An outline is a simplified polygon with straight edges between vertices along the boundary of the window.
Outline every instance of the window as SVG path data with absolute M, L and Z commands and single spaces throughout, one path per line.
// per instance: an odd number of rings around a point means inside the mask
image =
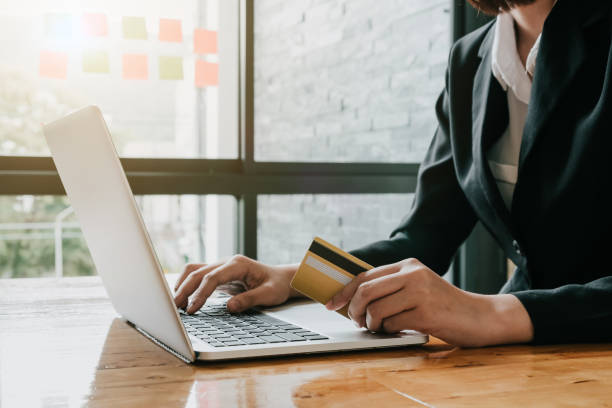
M 273 264 L 287 264 L 301 261 L 306 250 L 315 236 L 319 236 L 345 250 L 354 249 L 377 240 L 386 239 L 409 209 L 412 202 L 413 194 L 365 194 L 337 195 L 321 194 L 317 195 L 261 195 L 258 200 L 258 238 L 259 246 L 258 257 L 261 261 Z
M 0 51 L 0 207 L 0 277 L 55 275 L 56 225 L 61 220 L 62 275 L 92 274 L 92 263 L 41 135 L 40 124 L 54 119 L 79 106 L 94 103 L 102 108 L 122 157 L 122 162 L 165 271 L 174 272 L 187 260 L 213 261 L 237 251 L 267 262 L 298 262 L 314 234 L 348 249 L 387 236 L 411 206 L 419 163 L 435 129 L 434 101 L 442 87 L 450 36 L 449 1 L 411 2 L 358 0 L 309 2 L 268 0 L 138 1 L 79 2 L 79 7 L 28 0 L 0 6 L 0 35 L 16 39 Z M 37 255 L 16 258 L 16 245 Z M 218 63 L 217 78 L 209 69 Z
M 24 195 L 20 196 L 0 196 L 0 278 L 12 278 L 54 276 L 78 276 L 95 274 L 95 268 L 76 218 L 66 197 L 45 195 L 33 196 Z M 145 223 L 164 272 L 179 273 L 186 262 L 212 261 L 232 255 L 235 251 L 236 200 L 233 196 L 159 195 L 136 196 L 137 202 L 143 214 Z
M 347 2 L 327 1 L 318 2 L 257 0 L 254 4 L 254 122 L 255 159 L 263 161 L 418 163 L 422 158 L 437 126 L 434 104 L 443 86 L 450 39 L 448 1 L 416 2 L 376 1 L 351 1 Z M 313 236 L 318 235 L 348 250 L 387 237 L 410 208 L 412 194 L 357 195 L 329 195 L 261 196 L 258 200 L 258 258 L 269 263 L 285 263 L 299 261 Z
M 447 0 L 425 1 L 323 1 L 319 2 L 258 0 L 254 2 L 255 12 L 254 54 L 255 74 L 255 155 L 257 160 L 285 161 L 378 162 L 420 162 L 437 125 L 433 107 L 443 85 L 450 40 L 450 30 Z
M 0 120 L 0 155 L 47 155 L 48 151 L 41 133 L 41 123 L 49 122 L 85 105 L 96 104 L 102 109 L 120 154 L 125 157 L 237 157 L 238 123 L 238 0 L 172 1 L 117 1 L 44 2 L 25 0 L 20 2 L 7 2 L 0 6 L 0 36 L 12 39 L 4 42 L 0 56 L 0 104 L 3 108 Z
M 49 154 L 42 132 L 42 125 L 85 105 L 94 104 L 101 106 L 119 152 L 122 157 L 173 157 L 236 158 L 238 154 L 238 1 L 213 0 L 176 2 L 109 1 L 102 4 L 91 0 L 68 4 L 27 1 L 0 5 L 0 36 L 13 39 L 5 42 L 0 57 L 0 154 L 14 158 Z M 93 275 L 95 270 L 77 221 L 65 196 L 58 195 L 2 195 L 0 199 L 0 277 Z M 211 260 L 228 256 L 236 251 L 237 200 L 230 196 L 206 195 L 147 195 L 137 199 L 164 270 L 177 273 L 186 261 Z M 25 158 L 19 163 L 30 163 L 35 159 Z

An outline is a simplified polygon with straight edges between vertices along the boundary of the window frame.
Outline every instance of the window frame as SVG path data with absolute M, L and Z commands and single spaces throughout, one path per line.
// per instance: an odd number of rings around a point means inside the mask
M 257 259 L 257 196 L 263 194 L 356 194 L 415 193 L 419 163 L 408 163 L 272 162 L 254 161 L 254 35 L 253 31 L 254 9 L 254 0 L 240 0 L 239 15 L 239 106 L 238 159 L 162 158 L 120 158 L 134 195 L 187 194 L 229 194 L 235 196 L 238 204 L 236 246 L 238 252 Z M 51 157 L 45 156 L 0 156 L 0 195 L 65 195 L 64 189 Z M 467 6 L 465 0 L 449 0 L 451 32 L 454 40 L 483 23 L 472 8 Z M 459 277 L 462 271 L 455 271 L 454 276 Z

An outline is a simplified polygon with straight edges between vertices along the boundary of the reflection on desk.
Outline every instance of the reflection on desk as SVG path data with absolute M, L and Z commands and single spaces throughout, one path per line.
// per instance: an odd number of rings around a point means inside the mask
M 0 407 L 56 406 L 83 406 L 243 407 L 331 406 L 350 407 L 367 405 L 380 406 L 456 407 L 461 406 L 602 406 L 612 400 L 612 345 L 507 346 L 478 349 L 458 349 L 435 340 L 425 346 L 391 350 L 261 359 L 239 362 L 186 364 L 161 349 L 116 317 L 97 278 L 66 278 L 60 279 L 0 280 Z

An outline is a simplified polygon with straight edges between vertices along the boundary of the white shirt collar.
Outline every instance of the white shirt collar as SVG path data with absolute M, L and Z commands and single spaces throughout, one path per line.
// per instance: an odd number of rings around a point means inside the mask
M 496 19 L 494 38 L 492 49 L 492 73 L 505 91 L 510 88 L 519 100 L 526 104 L 529 103 L 531 88 L 531 77 L 535 70 L 535 66 L 538 53 L 541 34 L 536 40 L 528 55 L 526 62 L 526 69 L 522 64 L 517 49 L 514 25 L 514 21 L 510 13 L 506 12 L 498 15 Z

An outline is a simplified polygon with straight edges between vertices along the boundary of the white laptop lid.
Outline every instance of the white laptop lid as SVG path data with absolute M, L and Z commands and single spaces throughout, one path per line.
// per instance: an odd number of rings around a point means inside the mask
M 71 114 L 64 118 L 44 126 L 44 132 L 57 169 L 71 204 L 75 211 L 98 272 L 116 311 L 131 323 L 188 360 L 193 362 L 195 354 L 182 325 L 173 301 L 170 290 L 164 277 L 136 203 L 100 110 L 93 105 Z

